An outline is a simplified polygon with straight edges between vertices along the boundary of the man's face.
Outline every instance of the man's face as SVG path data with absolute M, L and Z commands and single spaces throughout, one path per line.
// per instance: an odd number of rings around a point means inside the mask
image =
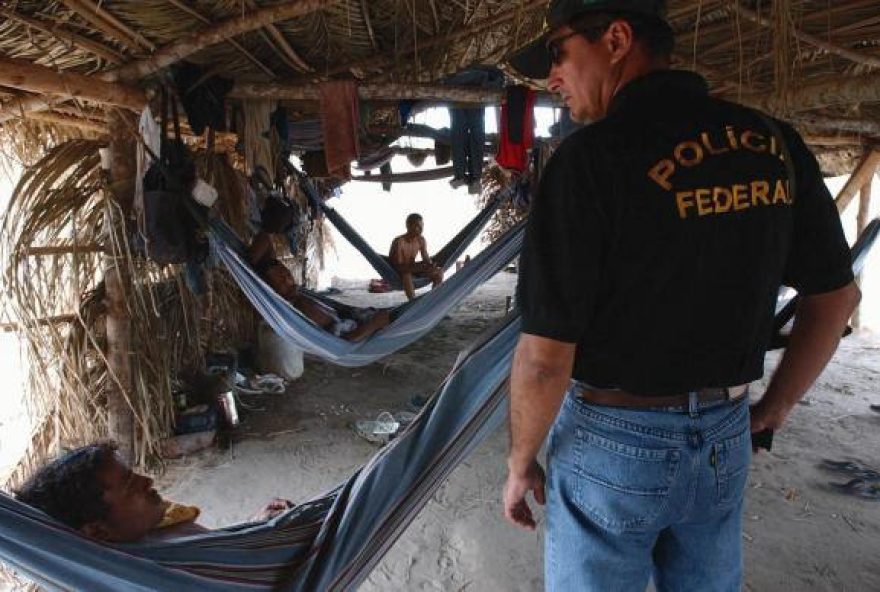
M 117 542 L 133 542 L 141 539 L 158 525 L 164 516 L 165 502 L 154 488 L 152 479 L 134 472 L 115 455 L 98 471 L 98 477 L 103 487 L 103 501 L 108 505 L 109 510 L 104 520 L 83 526 L 83 530 L 91 536 L 105 540 Z
M 597 42 L 591 42 L 581 34 L 570 35 L 574 32 L 570 26 L 563 26 L 551 34 L 547 44 L 555 44 L 559 52 L 558 62 L 552 65 L 548 79 L 548 87 L 551 92 L 560 94 L 564 103 L 569 107 L 572 120 L 579 122 L 587 122 L 600 119 L 605 116 L 614 88 L 614 59 L 607 45 L 601 37 Z
M 421 235 L 423 231 L 423 220 L 420 218 L 415 218 L 407 221 L 407 230 L 410 234 L 415 235 Z
M 280 295 L 284 298 L 289 299 L 295 298 L 297 294 L 297 287 L 292 275 L 288 269 L 279 263 L 270 267 L 265 274 L 267 283 Z

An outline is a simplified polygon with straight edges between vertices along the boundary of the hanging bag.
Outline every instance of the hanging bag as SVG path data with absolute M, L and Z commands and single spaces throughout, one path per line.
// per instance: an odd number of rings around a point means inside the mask
M 175 100 L 163 88 L 162 97 L 162 133 L 161 154 L 158 160 L 151 165 L 144 177 L 144 226 L 147 257 L 161 265 L 172 264 L 204 259 L 207 249 L 199 230 L 198 224 L 188 207 L 201 207 L 190 199 L 191 192 L 196 182 L 196 166 L 181 137 L 179 119 Z M 169 138 L 167 132 L 169 101 L 173 113 L 174 139 Z

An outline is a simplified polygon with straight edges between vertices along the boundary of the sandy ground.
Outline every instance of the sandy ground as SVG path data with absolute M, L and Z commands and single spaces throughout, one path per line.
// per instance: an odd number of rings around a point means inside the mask
M 381 362 L 362 369 L 340 368 L 309 358 L 304 376 L 290 385 L 286 394 L 249 396 L 237 442 L 230 452 L 207 451 L 173 463 L 158 483 L 169 498 L 201 505 L 204 525 L 219 526 L 244 520 L 274 495 L 301 502 L 338 484 L 377 450 L 375 446 L 355 436 L 349 425 L 357 419 L 372 418 L 384 410 L 402 410 L 411 395 L 431 392 L 450 367 L 458 351 L 504 313 L 506 297 L 513 292 L 515 276 L 502 272 L 463 303 L 427 337 Z M 846 480 L 817 466 L 825 458 L 853 460 L 880 468 L 880 415 L 867 410 L 869 402 L 880 403 L 880 337 L 865 333 L 849 337 L 830 366 L 791 417 L 788 428 L 777 436 L 772 454 L 762 453 L 754 460 L 747 496 L 744 541 L 748 590 L 771 591 L 834 590 L 880 590 L 880 502 L 866 501 L 832 491 L 826 482 Z M 499 499 L 503 477 L 507 435 L 500 429 L 453 473 L 361 587 L 362 591 L 529 591 L 542 589 L 542 535 L 514 529 L 502 520 Z M 371 295 L 349 285 L 340 299 L 380 306 L 399 301 L 400 295 Z M 768 368 L 775 364 L 776 356 L 769 357 Z

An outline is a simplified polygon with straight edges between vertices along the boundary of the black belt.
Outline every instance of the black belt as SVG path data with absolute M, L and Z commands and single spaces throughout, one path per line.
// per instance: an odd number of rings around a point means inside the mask
M 576 394 L 580 399 L 593 404 L 614 407 L 641 408 L 670 407 L 685 406 L 690 403 L 690 394 L 684 394 L 657 396 L 636 395 L 623 390 L 613 389 L 605 389 L 581 385 Z M 720 387 L 700 389 L 696 391 L 698 403 L 707 403 L 729 401 L 735 401 L 746 395 L 748 391 L 748 384 L 729 387 Z

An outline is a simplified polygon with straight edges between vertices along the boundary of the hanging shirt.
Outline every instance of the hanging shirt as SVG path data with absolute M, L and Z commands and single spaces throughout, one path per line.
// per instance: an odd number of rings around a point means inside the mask
M 528 167 L 528 151 L 534 143 L 534 112 L 535 92 L 519 85 L 507 88 L 507 98 L 501 109 L 500 134 L 496 161 L 499 166 L 522 172 Z

